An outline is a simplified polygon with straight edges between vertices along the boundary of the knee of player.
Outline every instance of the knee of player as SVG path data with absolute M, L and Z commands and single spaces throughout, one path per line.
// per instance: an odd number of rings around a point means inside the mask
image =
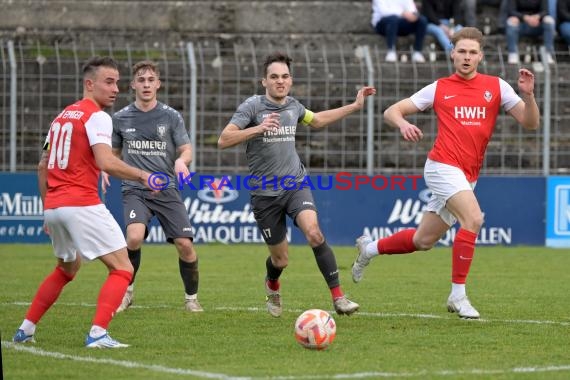
M 277 258 L 273 257 L 272 260 L 273 265 L 274 267 L 282 270 L 286 268 L 288 265 L 288 255 L 287 255 Z
M 58 268 L 68 281 L 72 281 L 75 277 L 81 266 L 80 261 L 74 261 L 76 262 L 64 263 L 60 263 L 58 264 Z
M 484 217 L 482 213 L 480 211 L 469 216 L 466 220 L 461 223 L 461 227 L 467 229 L 471 231 L 479 231 L 482 226 L 484 222 Z
M 121 270 L 127 272 L 131 275 L 131 280 L 134 273 L 134 268 L 131 263 L 131 265 L 125 265 L 118 270 Z M 129 280 L 130 282 L 130 279 Z
M 313 247 L 317 246 L 323 243 L 325 239 L 320 229 L 317 226 L 310 229 L 306 232 L 306 238 L 310 245 Z
M 416 234 L 415 234 L 413 239 L 413 243 L 417 251 L 426 251 L 431 249 L 436 244 L 440 237 L 424 236 Z
M 190 254 L 194 254 L 194 246 L 192 240 L 189 238 L 174 238 L 173 242 L 179 252 L 187 255 Z
M 127 246 L 129 250 L 135 250 L 139 249 L 142 245 L 144 238 L 144 236 L 128 235 L 126 238 Z
M 434 242 L 425 240 L 421 240 L 417 241 L 414 241 L 414 245 L 415 245 L 417 251 L 426 251 L 432 249 L 435 244 Z

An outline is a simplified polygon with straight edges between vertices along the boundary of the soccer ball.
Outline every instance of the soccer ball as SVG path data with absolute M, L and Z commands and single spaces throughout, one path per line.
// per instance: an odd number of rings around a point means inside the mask
M 333 341 L 336 335 L 336 323 L 330 314 L 324 310 L 316 309 L 311 309 L 302 313 L 297 319 L 295 323 L 295 337 L 298 343 L 304 347 L 310 349 L 322 350 L 327 348 Z

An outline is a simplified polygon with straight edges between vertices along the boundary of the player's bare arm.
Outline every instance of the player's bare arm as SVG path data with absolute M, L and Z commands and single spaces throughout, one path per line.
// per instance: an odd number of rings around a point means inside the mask
M 102 178 L 101 186 L 103 193 L 106 194 L 106 192 L 107 188 L 111 186 L 111 184 L 109 178 L 109 174 L 102 170 L 101 175 L 101 180 Z M 112 148 L 112 151 L 113 155 L 120 159 L 122 158 L 122 149 L 120 148 Z
M 537 130 L 540 124 L 540 112 L 534 96 L 534 74 L 527 69 L 521 68 L 519 71 L 518 85 L 519 95 L 521 96 L 522 100 L 508 112 L 523 128 L 531 130 Z
M 376 94 L 376 88 L 364 86 L 358 92 L 355 100 L 353 103 L 334 109 L 319 112 L 314 114 L 314 116 L 309 125 L 314 128 L 322 128 L 362 109 L 364 105 L 366 97 Z
M 423 132 L 416 126 L 408 122 L 405 117 L 419 112 L 420 111 L 411 100 L 409 97 L 394 104 L 384 111 L 384 116 L 385 120 L 391 127 L 399 128 L 402 136 L 407 141 L 417 142 L 423 138 Z
M 231 123 L 226 126 L 219 137 L 218 144 L 218 148 L 225 149 L 239 144 L 253 137 L 264 134 L 266 131 L 275 132 L 280 128 L 279 119 L 279 114 L 273 113 L 265 117 L 262 123 L 254 127 L 241 129 L 236 125 Z
M 120 159 L 113 155 L 110 145 L 99 143 L 91 146 L 98 168 L 112 176 L 123 179 L 137 181 L 152 190 L 156 190 L 149 186 L 148 181 L 150 174 L 144 170 L 133 167 L 127 164 Z
M 175 161 L 174 169 L 177 174 L 182 172 L 185 177 L 189 175 L 188 167 L 192 160 L 192 151 L 191 144 L 185 144 L 178 147 L 177 149 L 179 156 Z
M 48 155 L 48 151 L 43 151 L 37 168 L 38 180 L 38 185 L 40 193 L 41 198 L 45 203 L 45 197 L 47 190 L 47 169 Z
M 47 191 L 47 174 L 48 176 L 47 168 L 48 158 L 49 156 L 48 151 L 44 150 L 41 157 L 37 168 L 38 182 L 38 186 L 41 198 L 43 203 L 45 204 L 45 198 Z M 44 232 L 49 235 L 49 231 L 46 224 L 44 222 L 43 227 Z

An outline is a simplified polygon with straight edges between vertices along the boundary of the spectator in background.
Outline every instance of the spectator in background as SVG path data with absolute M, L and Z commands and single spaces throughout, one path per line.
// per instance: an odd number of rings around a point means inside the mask
M 477 8 L 483 6 L 489 6 L 497 8 L 498 15 L 497 22 L 499 32 L 503 32 L 505 28 L 507 17 L 507 12 L 508 0 L 463 0 L 462 4 L 464 9 L 465 25 L 468 26 L 479 27 L 486 34 L 491 34 L 491 28 L 490 21 L 483 20 L 483 25 L 479 25 L 482 23 L 477 18 Z
M 553 17 L 548 14 L 548 0 L 508 0 L 508 17 L 506 27 L 506 33 L 508 53 L 508 64 L 519 64 L 519 59 L 518 44 L 520 36 L 543 37 L 543 43 L 547 51 L 547 62 L 550 64 L 554 63 L 554 44 L 555 22 Z
M 462 26 L 454 24 L 461 18 L 461 4 L 456 0 L 423 0 L 421 10 L 423 15 L 428 19 L 427 34 L 433 36 L 438 42 L 447 55 L 449 55 L 451 48 L 450 38 L 454 32 L 460 30 Z
M 385 59 L 386 62 L 394 62 L 397 60 L 396 45 L 397 37 L 415 34 L 414 51 L 412 55 L 412 61 L 423 63 L 425 59 L 422 52 L 428 21 L 424 16 L 420 15 L 416 6 L 413 0 L 373 0 L 372 5 L 372 16 L 371 23 L 377 33 L 385 37 L 388 50 Z
M 548 14 L 554 18 L 556 22 L 557 18 L 557 8 L 558 0 L 548 0 Z
M 570 47 L 570 0 L 558 0 L 557 7 L 557 14 L 558 28 L 560 35 L 564 40 L 566 44 Z

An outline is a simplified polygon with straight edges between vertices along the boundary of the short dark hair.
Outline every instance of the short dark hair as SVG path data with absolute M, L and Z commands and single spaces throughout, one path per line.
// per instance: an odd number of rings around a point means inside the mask
M 101 56 L 94 56 L 87 60 L 83 66 L 82 71 L 84 77 L 92 74 L 100 67 L 105 67 L 114 69 L 118 71 L 119 69 L 118 63 L 112 58 L 107 56 L 99 57 Z
M 451 40 L 454 47 L 458 41 L 464 39 L 471 39 L 476 41 L 480 44 L 481 50 L 484 45 L 484 37 L 481 31 L 474 27 L 464 27 L 452 35 Z
M 277 62 L 284 63 L 286 64 L 289 70 L 290 70 L 290 63 L 294 60 L 285 53 L 281 52 L 278 51 L 268 55 L 265 60 L 263 67 L 264 67 L 264 77 L 267 76 L 268 67 L 273 63 Z
M 137 73 L 141 70 L 145 70 L 143 71 L 149 70 L 154 71 L 157 77 L 160 77 L 160 71 L 157 63 L 153 61 L 149 60 L 144 60 L 138 62 L 133 65 L 131 74 L 132 74 L 133 79 L 135 77 Z

